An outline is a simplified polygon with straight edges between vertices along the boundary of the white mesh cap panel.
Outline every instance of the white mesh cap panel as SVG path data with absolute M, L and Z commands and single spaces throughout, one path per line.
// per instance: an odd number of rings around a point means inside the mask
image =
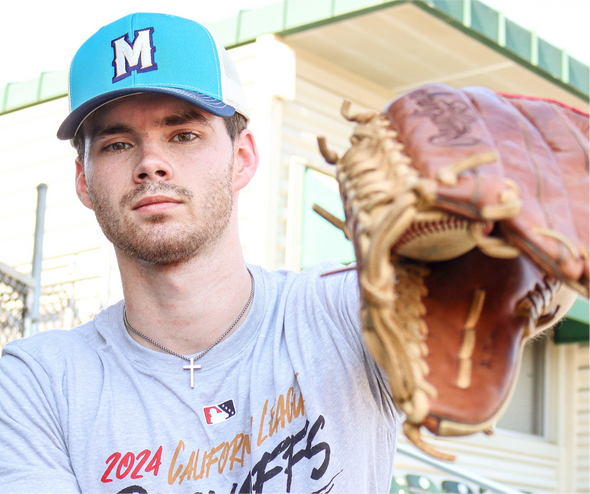
M 223 101 L 234 108 L 237 112 L 241 114 L 249 120 L 250 119 L 249 106 L 246 100 L 237 69 L 231 57 L 225 48 L 219 44 L 218 40 L 214 38 L 219 56 L 220 62 Z

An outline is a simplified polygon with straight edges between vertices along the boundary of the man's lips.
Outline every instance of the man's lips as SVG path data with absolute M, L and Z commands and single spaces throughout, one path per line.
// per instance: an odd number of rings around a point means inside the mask
M 158 211 L 166 209 L 177 204 L 182 203 L 182 201 L 171 197 L 160 195 L 155 196 L 151 196 L 145 197 L 140 200 L 133 206 L 132 210 L 137 210 L 141 209 L 143 211 L 156 210 Z

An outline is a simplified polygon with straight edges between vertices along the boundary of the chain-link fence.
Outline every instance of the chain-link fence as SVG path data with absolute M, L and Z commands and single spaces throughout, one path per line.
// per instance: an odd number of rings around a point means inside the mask
M 70 329 L 82 323 L 76 298 L 76 282 L 66 282 L 42 287 L 40 304 L 39 329 L 41 331 L 52 329 Z
M 50 284 L 43 285 L 40 300 L 40 311 L 38 325 L 38 332 L 53 329 L 70 329 L 90 320 L 100 309 L 100 302 L 98 297 L 99 287 L 99 278 L 95 277 L 79 278 L 58 282 L 57 280 Z M 9 342 L 25 336 L 27 327 L 32 324 L 30 310 L 34 287 L 33 280 L 0 262 L 0 350 Z
M 9 267 L 0 263 L 0 348 L 10 341 L 22 337 L 26 329 L 29 308 L 28 305 L 29 296 L 33 289 L 32 280 L 30 281 Z

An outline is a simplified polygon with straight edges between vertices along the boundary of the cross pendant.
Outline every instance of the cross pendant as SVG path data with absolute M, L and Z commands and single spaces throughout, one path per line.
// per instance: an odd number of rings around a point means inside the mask
M 194 362 L 194 358 L 190 358 L 190 364 L 188 365 L 183 366 L 183 369 L 188 370 L 190 370 L 190 384 L 191 388 L 194 388 L 194 370 L 198 370 L 202 367 L 199 365 L 195 365 Z

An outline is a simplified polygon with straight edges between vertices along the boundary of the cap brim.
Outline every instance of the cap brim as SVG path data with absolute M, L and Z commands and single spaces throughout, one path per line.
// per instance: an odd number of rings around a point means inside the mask
M 135 94 L 146 93 L 155 93 L 171 95 L 186 101 L 216 116 L 225 118 L 230 117 L 236 112 L 234 108 L 209 96 L 196 92 L 176 88 L 164 87 L 133 87 L 107 93 L 96 97 L 84 103 L 70 113 L 59 128 L 57 134 L 58 139 L 63 140 L 71 139 L 75 136 L 85 119 L 93 112 L 99 108 L 117 99 Z

